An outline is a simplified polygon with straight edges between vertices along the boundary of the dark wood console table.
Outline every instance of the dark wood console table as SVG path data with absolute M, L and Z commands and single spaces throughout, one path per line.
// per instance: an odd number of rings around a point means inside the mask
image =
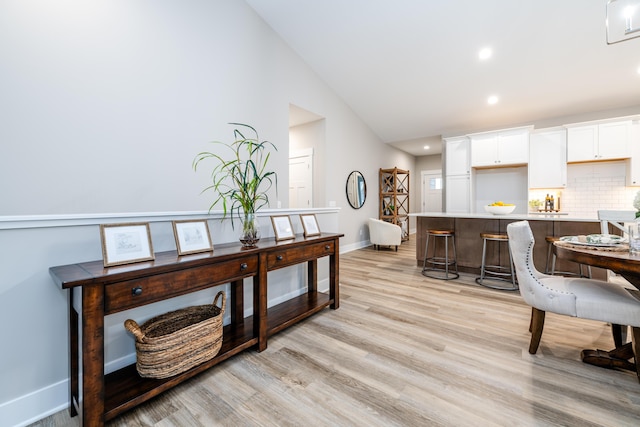
M 266 350 L 268 337 L 327 307 L 335 309 L 339 308 L 339 239 L 343 234 L 324 233 L 317 236 L 277 242 L 273 239 L 262 239 L 254 250 L 242 250 L 239 244 L 216 245 L 214 252 L 179 257 L 175 251 L 156 253 L 154 261 L 104 268 L 102 260 L 49 268 L 55 283 L 63 289 L 69 289 L 70 395 L 70 412 L 72 416 L 80 415 L 81 426 L 103 426 L 105 422 L 254 345 L 258 351 Z M 138 375 L 134 364 L 104 376 L 104 316 L 230 282 L 231 288 L 227 306 L 230 311 L 230 324 L 224 327 L 222 347 L 215 358 L 181 374 L 165 379 L 146 379 Z M 291 299 L 267 309 L 268 293 L 267 272 L 304 262 L 308 265 L 307 293 Z M 318 258 L 329 256 L 329 295 L 317 291 Z M 253 277 L 253 316 L 244 318 L 243 279 Z

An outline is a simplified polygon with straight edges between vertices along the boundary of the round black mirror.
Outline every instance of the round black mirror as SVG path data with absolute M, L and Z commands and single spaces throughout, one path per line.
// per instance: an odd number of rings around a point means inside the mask
M 348 177 L 346 184 L 346 196 L 349 203 L 354 209 L 358 209 L 363 206 L 366 198 L 366 183 L 363 175 L 358 171 L 352 171 Z

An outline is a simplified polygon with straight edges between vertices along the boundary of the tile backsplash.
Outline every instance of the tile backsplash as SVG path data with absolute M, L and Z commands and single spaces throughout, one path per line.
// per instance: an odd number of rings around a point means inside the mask
M 561 211 L 566 212 L 573 216 L 585 218 L 597 218 L 597 210 L 602 209 L 625 210 L 634 210 L 633 201 L 640 187 L 626 187 L 626 161 L 613 161 L 611 162 L 604 162 L 577 164 L 570 164 L 567 168 L 567 187 L 561 191 L 554 190 L 554 197 L 561 197 Z

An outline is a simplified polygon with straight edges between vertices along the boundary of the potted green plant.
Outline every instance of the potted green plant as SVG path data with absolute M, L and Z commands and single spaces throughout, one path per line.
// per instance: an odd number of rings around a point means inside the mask
M 211 143 L 221 146 L 229 154 L 205 151 L 198 153 L 191 164 L 196 172 L 202 160 L 210 159 L 214 161 L 214 166 L 211 172 L 211 185 L 207 186 L 202 192 L 213 190 L 216 194 L 209 208 L 210 212 L 217 204 L 222 203 L 223 213 L 223 220 L 229 215 L 233 224 L 234 218 L 241 219 L 242 229 L 240 240 L 245 248 L 255 247 L 260 238 L 260 231 L 254 214 L 262 207 L 269 204 L 268 192 L 275 182 L 277 192 L 277 174 L 266 169 L 270 154 L 270 149 L 277 150 L 276 146 L 268 141 L 260 141 L 257 130 L 250 125 L 239 123 L 229 123 L 235 126 L 234 132 L 234 141 L 230 143 L 215 141 Z M 246 132 L 251 132 L 250 138 L 245 136 Z
M 535 199 L 533 199 L 528 202 L 531 211 L 536 213 L 543 204 L 541 200 Z

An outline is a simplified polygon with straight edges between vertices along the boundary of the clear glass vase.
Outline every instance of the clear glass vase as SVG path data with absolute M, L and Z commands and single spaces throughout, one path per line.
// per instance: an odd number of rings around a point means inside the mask
M 260 230 L 258 222 L 254 213 L 246 213 L 242 221 L 242 229 L 241 234 L 239 239 L 244 249 L 254 248 L 260 239 Z

